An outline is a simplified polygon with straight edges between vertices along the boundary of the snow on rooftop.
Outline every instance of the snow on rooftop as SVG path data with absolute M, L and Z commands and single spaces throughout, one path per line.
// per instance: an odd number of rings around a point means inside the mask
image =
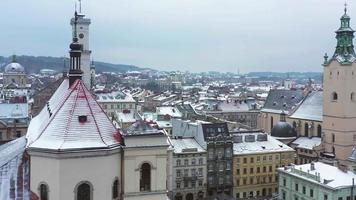
M 323 92 L 321 91 L 315 91 L 311 93 L 310 93 L 297 109 L 290 117 L 293 118 L 301 119 L 305 119 L 317 121 L 322 121 L 323 109 Z
M 298 148 L 308 149 L 309 150 L 313 150 L 313 148 L 320 145 L 321 143 L 321 138 L 317 137 L 311 137 L 313 138 L 305 137 L 300 137 L 298 138 L 291 143 L 297 145 Z
M 235 137 L 242 136 L 242 141 L 240 142 L 234 142 L 233 147 L 234 153 L 235 155 L 246 154 L 267 153 L 276 152 L 295 151 L 290 147 L 288 146 L 269 135 L 266 135 L 267 137 L 267 141 L 258 141 L 257 139 L 258 135 L 264 135 L 266 134 L 264 133 L 246 133 L 244 134 L 237 134 L 233 136 Z M 248 135 L 253 135 L 256 139 L 252 142 L 247 142 L 245 141 L 245 137 L 251 137 Z
M 26 103 L 0 103 L 0 119 L 9 118 L 13 119 L 16 118 L 16 119 L 21 118 L 27 118 L 28 116 L 28 109 L 29 111 L 28 104 Z
M 334 188 L 348 187 L 352 186 L 352 179 L 356 179 L 356 174 L 355 174 L 351 171 L 343 171 L 337 167 L 322 163 L 323 162 L 316 162 L 315 164 L 314 162 L 315 170 L 311 170 L 311 164 L 297 165 L 287 168 L 279 168 L 278 170 L 289 174 L 300 178 L 307 179 L 312 182 L 318 182 L 322 185 L 324 186 L 328 186 Z M 320 180 L 319 182 L 316 178 L 312 178 L 314 176 L 309 175 L 314 175 L 315 176 L 316 173 L 316 177 L 320 175 Z
M 174 149 L 174 153 L 181 153 L 190 152 L 188 153 L 195 152 L 197 153 L 204 152 L 206 151 L 198 144 L 194 138 L 172 138 L 171 141 L 172 145 Z
M 82 81 L 78 80 L 69 89 L 69 80 L 65 79 L 51 98 L 46 106 L 42 110 L 39 115 L 34 118 L 30 123 L 27 134 L 28 146 L 31 149 L 44 149 L 56 151 L 76 150 L 81 149 L 99 148 L 106 149 L 119 146 L 120 142 L 115 139 L 115 135 L 120 137 L 117 130 L 103 111 L 85 86 Z
M 156 107 L 156 111 L 157 115 L 170 115 L 172 117 L 178 118 L 182 117 L 182 113 L 176 108 L 172 106 L 163 106 L 161 107 Z
M 114 91 L 110 93 L 98 93 L 96 94 L 96 98 L 98 102 L 130 102 L 134 103 L 135 101 L 132 96 L 132 95 L 119 91 Z
M 0 199 L 30 199 L 30 194 L 28 182 L 27 183 L 29 177 L 28 162 L 23 161 L 23 155 L 25 150 L 26 144 L 26 137 L 22 137 L 7 143 L 0 146 L 0 157 L 1 155 L 0 164 Z M 18 171 L 20 168 L 21 172 Z

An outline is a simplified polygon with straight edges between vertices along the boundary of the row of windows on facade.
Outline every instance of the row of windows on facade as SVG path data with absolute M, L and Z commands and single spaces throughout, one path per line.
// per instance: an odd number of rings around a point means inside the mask
M 116 109 L 133 109 L 134 105 L 135 104 L 127 104 L 129 105 L 125 104 L 117 104 L 116 107 Z M 108 109 L 109 106 L 107 104 L 103 104 L 104 109 Z M 110 107 L 110 109 L 115 109 L 115 105 L 113 104 L 111 104 Z
M 226 184 L 231 184 L 231 175 L 225 175 L 225 177 L 221 175 L 219 175 L 217 179 L 218 179 L 218 180 L 217 184 L 222 185 L 225 183 Z M 217 182 L 216 181 L 214 177 L 213 176 L 209 176 L 208 179 L 209 186 L 210 185 L 215 185 L 213 184 Z
M 193 188 L 197 187 L 197 182 L 194 180 L 190 181 L 183 181 L 183 185 L 182 186 L 182 181 L 178 181 L 176 182 L 176 186 L 178 189 L 183 187 L 184 188 Z M 203 182 L 204 181 L 200 180 L 198 182 L 198 187 L 202 187 L 203 186 Z
M 225 162 L 227 163 L 216 163 L 215 165 L 219 167 L 217 169 L 220 171 L 224 171 L 224 169 L 227 170 L 231 170 L 231 163 L 229 162 Z M 210 172 L 215 170 L 214 164 L 213 163 L 209 163 L 208 168 L 208 169 Z
M 240 178 L 236 179 L 236 186 L 253 185 L 257 184 L 274 183 L 278 182 L 278 175 L 274 176 L 270 175 L 271 176 L 255 176 L 248 178 Z
M 215 152 L 218 159 L 222 159 L 224 156 L 227 157 L 232 157 L 232 153 L 231 148 L 227 148 L 226 147 L 225 152 L 224 154 L 224 150 L 223 148 L 219 148 L 215 150 L 217 151 Z M 211 159 L 215 159 L 214 149 L 209 149 L 208 152 L 208 158 Z
M 194 196 L 193 193 L 189 193 L 185 195 L 185 199 L 188 200 L 194 200 Z M 203 191 L 199 191 L 197 195 L 197 199 L 200 200 L 202 200 L 204 197 L 204 193 Z M 177 193 L 174 198 L 174 200 L 183 200 L 183 195 L 181 193 Z
M 252 198 L 256 196 L 258 197 L 260 196 L 264 196 L 271 195 L 272 193 L 272 188 L 268 188 L 268 192 L 267 194 L 267 189 L 265 188 L 263 188 L 261 193 L 259 190 L 258 190 L 254 192 L 255 191 L 250 191 L 248 196 L 247 197 L 247 192 L 237 193 L 236 194 L 236 199 L 243 198 Z M 275 188 L 275 192 L 278 192 L 278 188 Z
M 309 130 L 314 128 L 313 124 L 311 124 L 307 122 L 305 122 L 304 125 L 304 136 L 308 137 L 312 137 L 314 135 L 309 135 Z M 322 133 L 322 126 L 319 124 L 318 123 L 317 130 L 317 137 L 321 137 Z M 293 128 L 297 130 L 298 126 L 299 126 L 297 122 L 295 121 L 293 121 Z M 271 131 L 274 125 L 273 117 L 271 117 L 271 122 L 270 127 L 271 125 Z
M 17 132 L 13 132 L 12 135 L 13 138 L 18 138 L 22 136 L 22 132 L 20 131 L 15 131 Z M 12 139 L 10 138 L 7 136 L 6 135 L 6 134 L 0 131 L 0 141 L 8 139 Z
M 203 176 L 203 168 L 198 168 L 198 170 L 197 170 L 193 168 L 194 169 L 190 169 L 191 173 L 190 173 L 192 177 L 199 176 Z M 184 172 L 183 175 L 184 177 L 188 177 L 189 175 L 189 169 L 184 169 L 183 172 Z M 178 169 L 176 171 L 176 175 L 177 177 L 181 177 L 182 175 L 182 170 Z
M 331 95 L 331 100 L 333 101 L 337 101 L 338 99 L 338 94 L 335 92 L 334 91 Z M 355 97 L 355 93 L 353 91 L 350 95 L 350 99 L 353 103 L 354 102 L 356 101 Z
M 203 158 L 199 158 L 198 161 L 198 165 L 203 165 L 204 163 Z M 189 159 L 184 159 L 184 166 L 188 166 L 189 164 Z M 181 166 L 181 164 L 182 164 L 180 159 L 177 159 L 176 162 L 176 166 Z M 191 160 L 191 165 L 196 165 L 197 163 L 196 164 L 196 160 L 197 159 L 193 158 Z
M 91 183 L 86 181 L 78 184 L 75 189 L 75 199 L 78 200 L 89 200 L 93 199 L 93 191 L 94 189 Z M 47 184 L 45 183 L 41 183 L 39 187 L 39 194 L 40 200 L 48 200 L 49 198 L 49 190 L 50 190 Z M 117 199 L 119 198 L 119 182 L 116 178 L 112 185 L 112 199 L 116 200 Z
M 87 181 L 83 181 L 76 186 L 75 191 L 75 199 L 78 200 L 92 200 L 94 188 L 92 184 L 91 183 Z M 147 163 L 143 163 L 141 166 L 140 171 L 140 191 L 150 191 L 151 185 L 151 165 Z M 39 187 L 40 200 L 48 200 L 49 194 L 49 188 L 47 184 L 45 183 L 41 183 Z M 116 177 L 112 185 L 112 198 L 115 200 L 119 198 L 119 181 Z
M 256 174 L 257 173 L 261 173 L 261 169 L 262 168 L 262 173 L 266 173 L 267 171 L 267 167 L 265 166 L 262 167 L 260 168 L 261 167 L 256 167 Z M 251 167 L 249 171 L 249 174 L 253 174 L 255 172 L 254 168 L 255 169 L 254 167 Z M 247 169 L 248 168 L 243 168 L 242 174 L 248 174 Z M 237 175 L 240 175 L 241 174 L 241 170 L 239 168 L 237 169 L 236 170 Z M 269 169 L 268 172 L 273 172 L 273 166 L 269 166 L 268 169 Z M 277 169 L 279 166 L 280 165 L 276 165 L 275 168 Z
M 306 186 L 302 186 L 300 191 L 299 185 L 300 184 L 296 183 L 295 182 L 294 189 L 296 192 L 300 192 L 305 195 L 307 195 L 307 191 Z M 309 188 L 309 194 L 308 194 L 312 199 L 314 196 L 314 190 L 311 188 Z M 282 199 L 285 200 L 286 200 L 286 193 L 283 189 L 282 191 Z M 286 187 L 286 180 L 287 179 L 283 178 L 283 186 Z M 328 200 L 328 196 L 326 193 L 324 196 L 324 200 Z M 298 199 L 298 197 L 295 197 L 295 199 Z
M 299 148 L 296 150 L 302 153 L 312 154 L 313 152 L 313 150 L 303 149 L 304 148 Z
M 273 161 L 273 159 L 274 157 L 276 161 L 279 161 L 280 156 L 278 154 L 274 156 L 272 155 L 257 156 L 256 158 L 256 162 L 260 162 L 261 161 L 261 157 L 262 157 L 262 161 L 266 162 L 268 157 L 268 161 Z M 241 163 L 241 158 L 243 162 L 242 162 L 243 164 L 254 163 L 255 161 L 255 157 L 250 157 L 250 159 L 246 158 L 248 157 L 244 157 L 242 158 L 238 157 L 234 160 L 236 160 L 236 163 Z M 288 156 L 287 156 L 284 154 L 282 154 L 281 157 L 281 159 L 285 159 L 291 157 L 289 156 L 293 156 L 291 154 Z

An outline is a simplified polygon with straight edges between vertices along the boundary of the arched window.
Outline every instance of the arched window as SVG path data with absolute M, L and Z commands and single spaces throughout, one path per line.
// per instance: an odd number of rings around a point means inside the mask
M 293 122 L 293 128 L 296 129 L 297 125 L 297 124 L 294 120 Z
M 151 179 L 151 165 L 147 163 L 143 163 L 140 170 L 140 191 L 150 191 Z
M 333 92 L 332 95 L 332 99 L 333 101 L 337 101 L 338 99 L 338 94 L 335 92 Z
M 76 188 L 76 200 L 92 200 L 92 191 L 93 189 L 90 183 L 88 182 L 83 182 L 79 184 Z
M 176 194 L 174 199 L 177 200 L 183 200 L 183 197 L 181 193 L 178 193 Z
M 355 93 L 353 91 L 350 96 L 351 101 L 354 102 L 355 102 Z
M 320 124 L 319 124 L 317 128 L 317 133 L 318 137 L 321 137 L 322 132 L 322 128 Z
M 186 200 L 193 200 L 194 199 L 194 195 L 192 193 L 188 193 L 186 196 Z
M 48 200 L 48 186 L 46 184 L 42 183 L 41 185 L 40 183 L 39 190 L 40 200 Z
M 116 180 L 113 182 L 112 191 L 112 196 L 114 200 L 117 200 L 119 196 L 119 183 L 118 179 L 114 179 Z
M 273 117 L 271 116 L 270 124 L 271 123 L 270 125 L 272 131 L 273 125 Z
M 309 127 L 308 123 L 305 123 L 304 131 L 304 135 L 305 137 L 309 137 Z

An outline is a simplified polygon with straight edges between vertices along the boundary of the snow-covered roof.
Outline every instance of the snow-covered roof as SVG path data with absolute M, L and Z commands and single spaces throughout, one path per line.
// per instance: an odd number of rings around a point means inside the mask
M 345 187 L 352 187 L 352 179 L 356 179 L 356 175 L 351 171 L 343 171 L 337 167 L 322 163 L 323 162 L 317 162 L 313 164 L 315 168 L 313 171 L 311 168 L 311 164 L 297 165 L 287 168 L 279 168 L 278 170 L 300 178 L 307 180 L 311 182 L 318 183 L 324 187 L 330 187 L 335 189 Z M 321 178 L 316 178 L 319 176 Z
M 321 91 L 315 91 L 313 92 L 308 94 L 306 98 L 292 115 L 290 116 L 291 118 L 304 119 L 316 121 L 322 121 L 323 109 L 323 92 Z
M 97 93 L 96 96 L 96 100 L 101 103 L 110 102 L 110 103 L 119 102 L 128 102 L 135 103 L 135 101 L 131 95 L 129 94 L 124 93 L 120 91 L 114 91 L 110 93 Z
M 313 148 L 320 145 L 321 143 L 321 138 L 319 137 L 311 137 L 313 138 L 305 137 L 300 137 L 298 138 L 292 142 L 292 144 L 297 145 L 298 148 L 308 149 L 309 150 L 313 150 Z
M 182 113 L 176 108 L 172 106 L 162 106 L 160 107 L 156 107 L 156 111 L 157 115 L 170 115 L 172 117 L 178 118 L 182 117 Z
M 28 163 L 24 159 L 24 153 L 26 145 L 26 141 L 25 137 L 22 137 L 7 143 L 0 146 L 0 199 L 30 199 L 30 193 L 28 181 L 29 177 Z
M 176 137 L 171 139 L 172 146 L 174 150 L 174 153 L 190 153 L 192 152 L 201 153 L 206 151 L 198 144 L 194 138 L 181 138 Z
M 120 122 L 127 123 L 133 122 L 136 122 L 135 113 L 131 112 L 130 113 L 116 112 L 118 120 L 116 121 Z
M 243 134 L 238 134 L 234 135 L 234 143 L 233 145 L 234 155 L 249 154 L 254 154 L 259 153 L 257 154 L 266 153 L 279 152 L 294 151 L 292 148 L 279 141 L 271 136 L 264 133 L 245 133 Z M 264 138 L 262 137 L 267 137 L 267 139 L 258 140 L 259 137 Z M 237 137 L 241 137 L 238 140 Z
M 26 103 L 0 103 L 0 119 L 12 119 L 27 118 L 28 116 L 28 104 Z
M 69 80 L 65 79 L 53 95 L 47 104 L 38 115 L 30 123 L 27 134 L 28 142 L 28 147 L 31 149 L 43 149 L 55 151 L 65 151 L 87 149 L 108 149 L 120 146 L 121 136 L 109 119 L 90 93 L 81 80 L 77 80 L 69 89 Z

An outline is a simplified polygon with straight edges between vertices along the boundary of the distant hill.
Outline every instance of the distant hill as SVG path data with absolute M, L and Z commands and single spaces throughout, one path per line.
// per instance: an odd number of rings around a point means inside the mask
M 61 57 L 29 56 L 24 55 L 22 56 L 16 56 L 16 61 L 22 65 L 23 65 L 27 73 L 38 73 L 42 69 L 50 69 L 54 70 L 58 72 L 62 72 L 64 67 L 64 59 L 65 58 Z M 147 69 L 149 68 L 141 68 L 137 66 L 131 65 L 118 64 L 114 64 L 102 62 L 94 62 L 97 72 L 116 72 L 139 71 Z M 0 56 L 0 71 L 2 71 L 6 65 L 12 61 L 12 57 L 6 57 Z M 66 68 L 69 69 L 69 61 L 66 57 Z

